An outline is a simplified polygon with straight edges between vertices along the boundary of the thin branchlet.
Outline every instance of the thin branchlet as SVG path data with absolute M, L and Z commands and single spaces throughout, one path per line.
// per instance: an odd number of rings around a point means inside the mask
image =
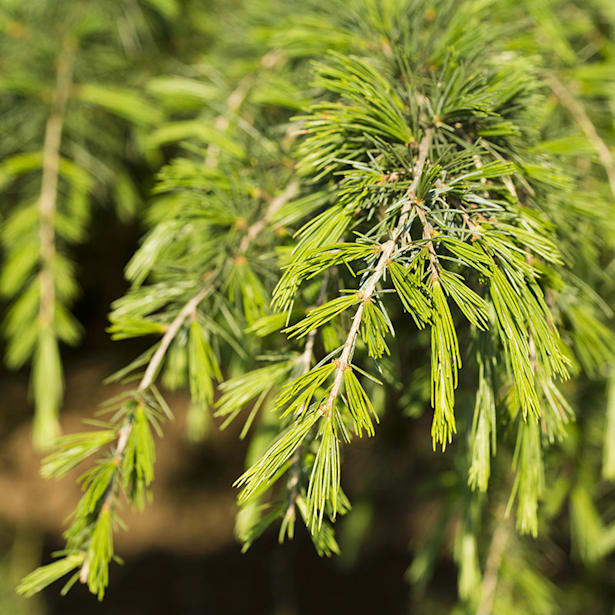
M 52 264 L 55 252 L 55 234 L 54 230 L 60 161 L 60 150 L 65 112 L 71 90 L 74 56 L 73 50 L 67 50 L 59 56 L 57 65 L 56 86 L 54 90 L 50 113 L 46 123 L 45 138 L 43 149 L 43 159 L 41 189 L 39 200 L 39 208 L 41 221 L 40 238 L 41 269 L 40 278 L 41 290 L 40 323 L 42 327 L 52 326 L 54 320 L 55 284 L 53 279 Z
M 297 195 L 299 188 L 299 183 L 295 180 L 291 180 L 282 193 L 271 200 L 263 216 L 249 227 L 241 241 L 237 253 L 238 256 L 244 255 L 251 244 L 254 240 L 269 224 L 280 208 Z

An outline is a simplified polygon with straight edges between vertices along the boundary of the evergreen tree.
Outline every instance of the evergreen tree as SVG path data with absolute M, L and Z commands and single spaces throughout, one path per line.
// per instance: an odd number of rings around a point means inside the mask
M 576 555 L 592 565 L 613 551 L 615 535 L 596 492 L 601 476 L 612 479 L 615 465 L 615 395 L 605 403 L 602 385 L 612 369 L 615 338 L 610 324 L 613 175 L 613 11 L 607 1 L 594 0 L 589 7 L 561 0 L 528 3 L 407 0 L 281 3 L 261 0 L 224 13 L 206 64 L 184 67 L 173 77 L 151 81 L 147 90 L 167 108 L 166 117 L 144 139 L 153 148 L 181 140 L 181 153 L 160 171 L 146 219 L 149 230 L 125 271 L 131 289 L 112 306 L 110 332 L 115 339 L 157 336 L 152 346 L 113 378 L 132 384 L 87 432 L 62 436 L 42 467 L 46 476 L 60 476 L 97 455 L 81 478 L 83 491 L 58 560 L 29 574 L 19 588 L 27 596 L 72 572 L 64 592 L 80 579 L 101 599 L 107 586 L 120 499 L 143 508 L 154 476 L 155 440 L 171 412 L 157 386 L 188 389 L 193 403 L 188 422 L 191 437 L 201 436 L 209 413 L 221 419 L 221 427 L 242 419 L 241 437 L 252 437 L 244 474 L 239 479 L 237 534 L 246 549 L 273 525 L 283 542 L 304 524 L 321 556 L 339 553 L 333 522 L 351 509 L 340 477 L 344 447 L 357 438 L 371 437 L 392 412 L 415 417 L 431 408 L 433 451 L 447 450 L 450 473 L 446 483 L 425 458 L 426 478 L 447 504 L 409 568 L 408 577 L 420 591 L 428 583 L 449 526 L 455 529 L 452 555 L 459 568 L 459 613 L 554 613 L 562 601 L 544 571 L 544 558 L 535 540 L 557 543 L 562 531 L 559 516 L 567 514 Z M 573 589 L 565 612 L 575 612 Z

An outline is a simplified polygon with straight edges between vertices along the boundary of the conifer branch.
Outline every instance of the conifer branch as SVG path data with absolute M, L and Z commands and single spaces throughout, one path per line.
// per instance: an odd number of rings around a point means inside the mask
M 360 10 L 304 6 L 277 25 L 276 3 L 248 13 L 256 28 L 231 26 L 226 46 L 222 27 L 209 66 L 221 66 L 221 81 L 168 77 L 157 80 L 150 93 L 164 101 L 160 109 L 104 79 L 86 36 L 79 46 L 79 81 L 91 83 L 62 103 L 55 91 L 43 110 L 44 152 L 20 158 L 21 135 L 7 141 L 18 157 L 0 161 L 0 183 L 34 172 L 42 182 L 20 181 L 25 190 L 0 238 L 11 253 L 0 277 L 0 293 L 14 300 L 6 320 L 11 347 L 6 360 L 16 368 L 33 356 L 34 384 L 49 394 L 51 360 L 39 353 L 45 322 L 58 359 L 57 340 L 76 341 L 78 332 L 65 308 L 76 292 L 71 267 L 58 248 L 81 239 L 100 169 L 107 165 L 97 117 L 73 122 L 65 112 L 78 102 L 103 106 L 111 115 L 158 129 L 148 148 L 196 136 L 206 149 L 192 149 L 162 169 L 149 219 L 153 226 L 125 272 L 132 288 L 113 307 L 111 332 L 115 339 L 154 335 L 151 347 L 113 377 L 135 374 L 134 388 L 107 403 L 111 418 L 97 429 L 63 437 L 44 462 L 43 475 L 60 477 L 97 454 L 101 457 L 80 476 L 82 492 L 60 559 L 28 575 L 18 591 L 29 595 L 72 572 L 64 592 L 80 579 L 101 599 L 107 588 L 121 503 L 143 507 L 155 476 L 156 434 L 170 410 L 155 385 L 190 388 L 194 435 L 213 406 L 226 425 L 250 404 L 241 439 L 269 399 L 282 414 L 278 425 L 266 419 L 250 450 L 261 454 L 236 482 L 247 514 L 238 521 L 238 534 L 246 548 L 274 522 L 280 521 L 279 541 L 291 537 L 301 517 L 320 555 L 339 552 L 331 523 L 349 507 L 341 485 L 341 445 L 374 432 L 384 402 L 391 411 L 425 405 L 427 381 L 398 382 L 403 403 L 375 394 L 361 377 L 380 385 L 355 356 L 359 351 L 374 360 L 384 376 L 431 367 L 432 442 L 445 448 L 457 431 L 454 408 L 462 357 L 479 370 L 470 447 L 455 447 L 444 462 L 468 468 L 470 487 L 486 492 L 494 468 L 498 423 L 514 421 L 519 427 L 513 460 L 515 479 L 508 507 L 516 501 L 517 530 L 537 534 L 539 501 L 555 505 L 573 488 L 571 532 L 580 554 L 587 559 L 608 551 L 602 544 L 615 530 L 602 528 L 601 513 L 590 492 L 597 476 L 595 454 L 571 488 L 558 480 L 555 499 L 545 478 L 544 446 L 563 435 L 572 411 L 554 381 L 567 376 L 567 360 L 598 370 L 612 359 L 607 300 L 601 316 L 597 293 L 609 290 L 599 269 L 608 222 L 607 203 L 582 189 L 615 190 L 615 163 L 607 129 L 593 124 L 594 110 L 553 75 L 549 84 L 564 113 L 551 120 L 536 82 L 535 49 L 521 41 L 502 45 L 484 28 L 498 25 L 479 2 L 361 2 Z M 470 495 L 453 556 L 458 563 L 460 608 L 487 615 L 495 609 L 544 612 L 558 608 L 528 558 L 512 571 L 509 553 L 515 530 L 499 505 L 484 536 L 478 534 L 482 502 Z M 596 26 L 594 16 L 572 29 L 545 28 L 565 52 L 572 35 L 570 65 L 603 107 L 608 95 L 609 58 L 591 39 L 579 55 L 573 50 Z M 224 372 L 225 343 L 241 352 L 242 330 L 253 333 L 248 360 L 235 362 L 238 373 L 215 389 Z M 439 524 L 412 576 L 427 583 L 446 523 Z M 604 447 L 605 476 L 614 474 L 615 408 L 611 398 Z M 577 182 L 579 157 L 597 151 L 590 182 Z M 19 111 L 25 117 L 40 104 L 40 96 L 22 96 Z M 545 134 L 569 134 L 576 127 L 583 151 L 573 151 L 577 136 L 540 142 Z M 65 159 L 64 145 L 76 128 L 75 159 Z M 283 272 L 272 289 L 274 254 L 282 254 Z M 254 185 L 279 185 L 279 192 L 252 196 Z M 330 301 L 325 287 L 334 275 L 339 295 Z M 498 416 L 496 398 L 506 388 L 505 416 Z M 306 342 L 279 347 L 281 333 Z M 106 33 L 107 10 L 91 19 Z M 252 370 L 252 357 L 261 355 L 269 365 Z M 304 317 L 291 327 L 289 321 L 307 303 Z M 293 241 L 276 227 L 297 227 Z M 265 429 L 277 432 L 263 452 Z M 63 68 L 48 78 L 58 90 Z M 324 279 L 313 310 L 314 283 Z M 388 292 L 402 305 L 388 311 Z M 580 452 L 574 437 L 564 456 Z M 236 31 L 248 47 L 238 53 Z M 300 147 L 289 149 L 295 135 L 302 135 Z M 418 350 L 407 365 L 407 345 Z M 167 112 L 181 119 L 165 124 Z M 11 89 L 5 107 L 15 107 Z M 447 505 L 443 520 L 456 513 Z M 478 556 L 485 537 L 486 558 Z M 271 289 L 273 314 L 266 309 Z
M 186 303 L 168 327 L 137 388 L 137 393 L 143 393 L 152 385 L 168 348 L 186 320 L 195 311 L 198 306 L 215 288 L 215 282 L 213 281 L 201 287 L 199 292 Z M 118 471 L 122 464 L 127 445 L 131 434 L 133 423 L 132 415 L 128 415 L 118 432 L 117 444 L 113 456 L 113 462 Z M 114 475 L 100 504 L 99 514 L 110 509 L 112 505 L 112 500 L 115 493 L 116 475 Z M 90 558 L 86 556 L 80 572 L 79 580 L 82 584 L 88 581 Z M 209 278 L 214 274 L 212 272 L 205 277 Z
M 565 108 L 571 113 L 598 155 L 600 161 L 606 173 L 611 190 L 615 196 L 615 160 L 608 146 L 600 136 L 583 105 L 571 94 L 569 90 L 558 78 L 554 73 L 548 73 L 546 77 L 550 87 L 553 92 Z
M 198 292 L 187 301 L 167 328 L 140 381 L 136 393 L 137 397 L 146 392 L 152 385 L 158 373 L 169 347 L 184 324 L 186 320 L 192 316 L 204 299 L 216 290 L 219 278 L 214 270 L 203 276 L 204 284 Z M 299 183 L 292 179 L 282 193 L 272 200 L 262 217 L 251 225 L 247 230 L 237 250 L 237 256 L 243 256 L 256 237 L 264 230 L 278 210 L 287 202 L 296 195 L 299 189 Z M 118 432 L 117 443 L 113 456 L 113 462 L 118 471 L 122 464 L 133 426 L 133 418 L 131 413 L 126 418 Z M 99 506 L 99 514 L 110 509 L 115 492 L 116 476 L 114 474 Z M 80 571 L 79 579 L 84 584 L 88 581 L 90 558 L 86 556 Z M 309 351 L 311 356 L 313 345 L 313 338 Z
M 406 193 L 406 199 L 401 211 L 400 217 L 391 239 L 381 246 L 382 252 L 374 271 L 367 281 L 364 288 L 360 292 L 361 302 L 352 321 L 351 327 L 343 347 L 340 357 L 336 362 L 336 370 L 333 385 L 327 400 L 321 407 L 321 411 L 324 416 L 330 414 L 334 403 L 340 392 L 345 372 L 349 368 L 356 339 L 361 324 L 365 303 L 371 300 L 377 285 L 384 274 L 399 240 L 406 231 L 406 226 L 412 207 L 416 202 L 416 190 L 422 175 L 433 136 L 433 128 L 428 128 L 420 141 L 418 159 L 414 169 L 414 178 Z
M 38 204 L 40 219 L 40 269 L 39 276 L 40 292 L 39 315 L 39 345 L 44 343 L 49 345 L 49 340 L 45 341 L 44 336 L 55 338 L 54 328 L 56 293 L 53 269 L 56 250 L 55 223 L 60 161 L 60 152 L 65 113 L 72 85 L 74 52 L 67 40 L 58 59 L 56 73 L 56 85 L 53 92 L 50 110 L 46 124 L 44 141 L 41 186 Z M 56 398 L 42 400 L 39 391 L 35 396 L 35 406 L 34 439 L 38 446 L 44 446 L 54 437 L 58 427 L 55 415 L 61 400 Z M 41 369 L 36 363 L 34 370 Z
M 215 288 L 216 280 L 209 282 L 215 272 L 211 271 L 203 277 L 205 284 L 183 307 L 168 327 L 156 351 L 149 362 L 145 373 L 138 387 L 138 391 L 142 392 L 149 388 L 153 382 L 161 364 L 171 343 L 187 318 L 193 314 L 199 305 Z M 300 184 L 295 180 L 291 180 L 283 192 L 272 200 L 264 214 L 261 218 L 249 226 L 239 245 L 237 252 L 237 257 L 244 255 L 253 241 L 267 226 L 277 211 L 287 202 L 297 194 Z

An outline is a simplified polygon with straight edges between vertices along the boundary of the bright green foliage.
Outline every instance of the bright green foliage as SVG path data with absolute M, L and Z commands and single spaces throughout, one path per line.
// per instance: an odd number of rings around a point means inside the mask
M 316 456 L 314 460 L 307 493 L 307 525 L 312 530 L 321 528 L 325 511 L 329 506 L 328 514 L 331 520 L 335 519 L 337 511 L 337 499 L 340 486 L 340 461 L 339 438 L 336 427 L 337 418 L 332 412 L 324 421 L 320 428 L 322 432 Z
M 191 396 L 194 401 L 209 405 L 213 400 L 213 387 L 212 378 L 221 379 L 220 370 L 215 356 L 211 347 L 204 338 L 202 328 L 195 319 L 191 324 L 189 330 L 189 350 L 190 388 Z
M 92 533 L 89 549 L 87 555 L 87 559 L 89 568 L 88 573 L 88 587 L 90 591 L 101 599 L 108 584 L 109 566 L 113 553 L 113 538 L 111 514 L 108 509 L 103 509 L 99 514 Z
M 149 422 L 153 417 L 149 419 L 142 404 L 137 403 L 133 411 L 131 419 L 131 429 L 126 446 L 122 462 L 122 469 L 123 487 L 129 499 L 139 508 L 143 509 L 146 496 L 149 495 L 148 489 L 154 477 L 155 447 Z
M 579 396 L 588 377 L 604 378 L 615 348 L 608 305 L 599 297 L 613 292 L 599 260 L 610 253 L 607 241 L 613 210 L 603 173 L 610 173 L 603 143 L 581 102 L 564 99 L 545 64 L 579 80 L 580 94 L 595 106 L 606 94 L 597 77 L 613 67 L 614 52 L 588 13 L 579 27 L 559 25 L 558 10 L 582 11 L 576 4 L 560 0 L 524 3 L 437 0 L 353 0 L 343 3 L 280 3 L 262 0 L 235 15 L 244 35 L 241 55 L 222 26 L 208 75 L 186 66 L 185 74 L 151 81 L 147 90 L 159 98 L 172 116 L 144 138 L 148 149 L 182 140 L 181 153 L 161 170 L 147 216 L 148 232 L 125 270 L 131 289 L 112 306 L 110 331 L 115 339 L 158 335 L 151 348 L 115 376 L 140 382 L 96 433 L 64 438 L 46 463 L 46 474 L 60 475 L 113 442 L 113 446 L 82 478 L 84 494 L 67 537 L 67 553 L 92 591 L 101 597 L 107 583 L 119 486 L 133 505 L 143 506 L 153 477 L 154 431 L 168 410 L 154 383 L 188 388 L 196 413 L 214 412 L 224 427 L 243 414 L 242 438 L 252 435 L 246 470 L 239 478 L 237 533 L 247 549 L 268 527 L 279 523 L 279 541 L 294 537 L 298 518 L 308 530 L 319 555 L 339 552 L 331 524 L 351 507 L 342 488 L 343 448 L 357 438 L 375 436 L 376 424 L 407 402 L 406 414 L 415 416 L 431 408 L 433 450 L 446 449 L 447 478 L 426 471 L 425 483 L 441 487 L 442 512 L 409 570 L 408 579 L 424 590 L 451 531 L 459 574 L 459 613 L 555 613 L 556 591 L 542 573 L 543 561 L 524 534 L 538 536 L 569 503 L 573 540 L 580 559 L 596 562 L 613 548 L 613 532 L 594 503 L 592 482 L 614 476 L 615 403 L 610 395 L 605 429 L 603 398 L 590 409 Z M 54 579 L 69 561 L 34 573 L 21 586 L 28 594 Z M 131 95 L 115 89 L 105 106 L 116 111 Z M 591 2 L 614 33 L 615 16 L 598 0 Z M 533 31 L 532 39 L 507 25 L 520 18 Z M 557 473 L 581 457 L 580 471 Z M 85 91 L 90 102 L 101 100 L 95 87 Z M 583 62 L 590 50 L 598 56 L 595 62 Z
M 431 315 L 430 303 L 428 297 L 428 290 L 408 271 L 401 265 L 397 263 L 391 263 L 389 266 L 389 271 L 397 294 L 405 309 L 412 317 L 418 329 L 422 329 L 429 320 Z
M 24 596 L 29 597 L 35 594 L 45 587 L 63 577 L 83 564 L 84 554 L 73 554 L 59 559 L 52 563 L 39 568 L 24 580 L 18 589 Z M 72 578 L 62 591 L 63 595 L 76 580 Z
M 63 576 L 64 567 L 80 568 L 75 577 L 87 582 L 90 590 L 101 599 L 108 584 L 110 562 L 114 558 L 113 533 L 121 522 L 116 513 L 116 500 L 122 491 L 132 506 L 142 509 L 149 494 L 149 488 L 154 477 L 155 450 L 152 429 L 160 433 L 160 421 L 168 415 L 168 409 L 155 389 L 146 394 L 136 391 L 113 401 L 106 410 L 113 413 L 110 423 L 97 423 L 98 430 L 60 437 L 58 448 L 44 460 L 43 475 L 59 477 L 104 447 L 114 444 L 113 450 L 80 476 L 83 493 L 70 526 L 66 531 L 66 558 L 34 573 L 24 580 L 18 591 L 28 594 L 53 581 L 52 576 Z
M 316 411 L 302 417 L 300 421 L 295 422 L 284 432 L 280 436 L 257 463 L 247 470 L 236 482 L 236 486 L 243 487 L 239 499 L 240 503 L 249 501 L 255 494 L 260 495 L 262 491 L 270 487 L 271 483 L 282 474 L 288 468 L 291 458 L 305 437 L 320 418 Z M 327 495 L 337 496 L 328 492 Z
M 348 367 L 344 372 L 344 386 L 348 412 L 349 412 L 355 433 L 358 437 L 362 437 L 362 432 L 364 428 L 368 436 L 373 436 L 375 433 L 373 421 L 378 422 L 378 418 L 371 401 L 358 379 L 353 372 L 352 367 Z
M 289 338 L 305 336 L 310 331 L 321 327 L 332 319 L 337 317 L 352 306 L 361 301 L 361 294 L 351 294 L 349 295 L 343 295 L 324 304 L 316 308 L 312 311 L 302 320 L 298 323 L 284 330 L 289 334 Z
M 363 315 L 361 325 L 361 336 L 368 348 L 369 356 L 379 359 L 386 354 L 390 354 L 388 347 L 385 340 L 386 335 L 393 327 L 386 321 L 385 311 L 376 305 L 371 300 L 364 303 Z
M 284 413 L 286 415 L 293 413 L 299 415 L 303 415 L 306 409 L 312 405 L 315 395 L 319 393 L 323 384 L 332 374 L 335 370 L 335 363 L 332 362 L 312 369 L 284 387 L 276 401 L 276 406 L 280 408 L 285 408 Z M 322 402 L 323 396 L 319 395 L 318 399 Z
M 432 428 L 432 436 L 435 448 L 436 443 L 440 443 L 443 448 L 452 441 L 452 436 L 456 431 L 454 412 L 454 390 L 457 385 L 458 373 L 461 363 L 457 338 L 450 311 L 442 290 L 439 280 L 435 280 L 431 290 L 432 294 L 433 308 L 431 331 L 431 347 L 432 351 L 431 362 L 432 371 L 431 390 L 432 407 L 434 408 L 434 418 Z
M 56 476 L 60 477 L 101 449 L 115 440 L 116 436 L 115 430 L 111 428 L 103 428 L 107 426 L 102 424 L 99 430 L 61 436 L 57 439 L 55 450 L 44 459 L 41 472 L 46 477 Z
M 250 401 L 257 398 L 241 432 L 241 438 L 245 436 L 262 403 L 273 388 L 283 382 L 288 373 L 293 366 L 292 362 L 285 363 L 278 363 L 257 369 L 223 383 L 220 388 L 223 393 L 216 404 L 217 408 L 215 416 L 225 418 L 220 427 L 224 428 L 234 420 Z

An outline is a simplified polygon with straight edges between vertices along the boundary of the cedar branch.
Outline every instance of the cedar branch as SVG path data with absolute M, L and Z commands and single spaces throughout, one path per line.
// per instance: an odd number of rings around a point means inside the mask
M 321 411 L 324 416 L 330 414 L 335 400 L 340 394 L 344 373 L 349 367 L 357 335 L 361 324 L 365 302 L 370 301 L 378 283 L 384 274 L 399 239 L 404 235 L 408 219 L 413 205 L 416 201 L 416 189 L 421 178 L 433 136 L 433 129 L 429 128 L 425 133 L 419 145 L 419 155 L 414 170 L 414 178 L 406 193 L 406 201 L 403 205 L 398 223 L 393 232 L 391 239 L 381 246 L 382 252 L 374 271 L 361 291 L 362 300 L 354 316 L 349 333 L 343 347 L 341 355 L 337 363 L 333 385 L 327 400 L 321 407 Z
M 184 323 L 195 311 L 199 305 L 216 287 L 217 278 L 212 279 L 215 271 L 211 271 L 202 278 L 206 282 L 201 288 L 183 307 L 167 328 L 156 351 L 150 360 L 143 376 L 137 388 L 137 393 L 143 393 L 153 384 L 167 350 Z M 289 200 L 298 192 L 299 186 L 297 180 L 292 180 L 283 192 L 271 202 L 263 217 L 249 227 L 238 248 L 238 255 L 245 253 L 251 243 L 264 229 L 271 220 L 272 216 Z M 117 468 L 121 467 L 122 462 L 132 429 L 132 418 L 128 416 L 119 430 L 117 443 L 113 456 Z M 100 511 L 111 508 L 114 492 L 115 475 L 111 481 L 101 503 Z M 86 583 L 88 579 L 90 558 L 88 554 L 85 559 L 80 572 L 80 583 Z

